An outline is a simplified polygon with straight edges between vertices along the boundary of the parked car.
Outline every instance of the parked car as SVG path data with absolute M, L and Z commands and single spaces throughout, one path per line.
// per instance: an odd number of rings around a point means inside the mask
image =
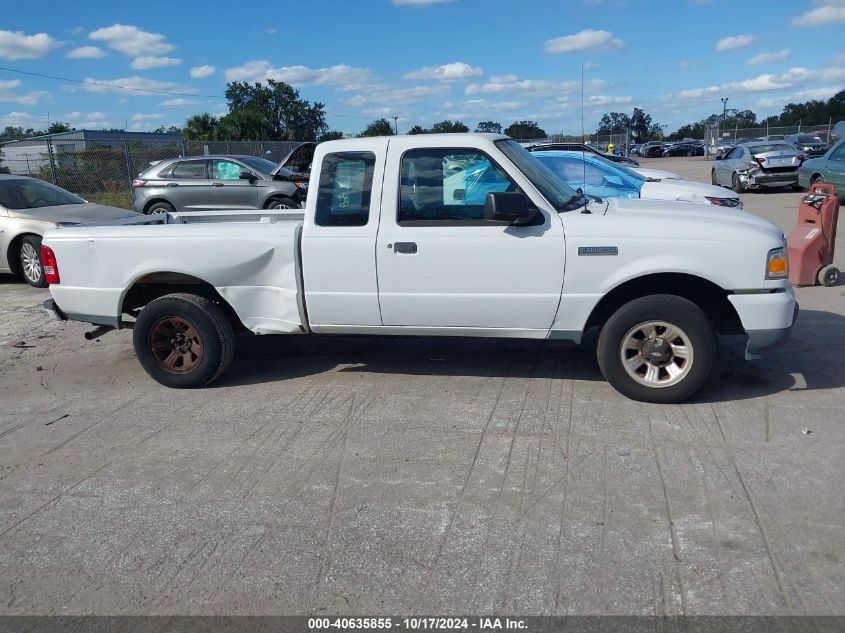
M 572 152 L 537 152 L 536 154 L 542 163 L 574 189 L 580 188 L 588 195 L 599 198 L 639 198 L 653 200 L 670 200 L 708 204 L 726 207 L 743 208 L 739 196 L 733 192 L 728 193 L 724 189 L 703 183 L 673 179 L 662 180 L 650 179 L 621 165 L 616 165 L 590 155 Z
M 785 141 L 794 144 L 807 158 L 823 156 L 829 148 L 827 142 L 820 137 L 814 134 L 795 134 L 785 136 Z
M 830 135 L 829 143 L 834 143 L 840 140 L 845 140 L 845 120 L 836 123 L 831 130 Z
M 627 165 L 638 166 L 638 161 L 628 157 L 599 151 L 588 145 L 576 143 L 549 143 L 547 144 L 536 145 L 528 147 L 528 151 L 574 151 L 578 152 L 582 151 L 589 152 L 616 163 L 622 163 Z
M 47 229 L 85 224 L 107 223 L 111 221 L 137 217 L 133 211 L 89 203 L 77 196 L 51 184 L 34 178 L 14 175 L 0 175 L 0 273 L 11 273 L 22 276 L 26 282 L 34 287 L 47 287 L 41 257 L 42 236 Z
M 316 143 L 306 143 L 299 146 L 279 164 L 258 157 L 239 155 L 221 155 L 178 158 L 158 162 L 137 177 L 132 183 L 133 204 L 136 211 L 147 214 L 181 211 L 197 211 L 247 209 L 299 209 L 305 200 L 308 184 L 308 170 Z
M 774 134 L 768 135 L 760 138 L 757 140 L 766 141 L 782 141 L 786 140 L 785 135 L 781 134 Z
M 640 156 L 645 157 L 652 157 L 650 158 L 662 157 L 664 145 L 662 142 L 654 141 L 650 141 L 640 147 Z
M 798 176 L 798 184 L 805 189 L 814 184 L 826 182 L 836 185 L 840 199 L 845 201 L 845 140 L 841 140 L 822 157 L 810 159 L 804 162 Z
M 339 140 L 318 145 L 311 177 L 320 184 L 309 191 L 305 211 L 297 218 L 274 211 L 217 213 L 218 221 L 167 213 L 134 226 L 58 229 L 47 233 L 43 246 L 54 267 L 49 277 L 52 299 L 44 306 L 53 317 L 99 325 L 88 337 L 128 326 L 123 314 L 137 315 L 131 325 L 137 359 L 152 378 L 168 387 L 201 387 L 220 377 L 232 360 L 236 328 L 262 335 L 360 334 L 493 337 L 580 341 L 587 330 L 598 329 L 597 362 L 606 379 L 626 397 L 652 402 L 680 402 L 703 387 L 718 360 L 717 332 L 747 336 L 746 356 L 752 358 L 787 339 L 798 309 L 788 278 L 785 240 L 781 229 L 750 213 L 671 201 L 613 199 L 597 202 L 572 189 L 513 139 L 493 134 L 440 134 Z M 496 185 L 479 205 L 455 188 L 448 196 L 445 157 L 462 154 L 491 163 L 486 185 Z M 249 222 L 243 214 L 263 216 Z
M 735 192 L 740 193 L 748 189 L 757 189 L 775 187 L 798 186 L 798 173 L 806 157 L 792 144 L 784 142 L 763 142 L 755 141 L 734 146 L 722 159 L 717 158 L 711 171 L 711 180 L 714 185 L 720 185 L 732 188 Z
M 627 167 L 632 171 L 639 174 L 647 179 L 656 181 L 673 179 L 676 180 L 682 180 L 682 176 L 674 172 L 641 167 Z
M 704 146 L 700 143 L 676 143 L 663 149 L 663 156 L 704 156 Z

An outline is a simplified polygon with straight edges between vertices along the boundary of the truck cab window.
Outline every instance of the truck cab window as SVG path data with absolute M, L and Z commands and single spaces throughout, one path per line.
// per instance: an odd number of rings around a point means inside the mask
M 483 221 L 485 200 L 489 192 L 521 191 L 508 175 L 484 154 L 475 150 L 463 150 L 426 148 L 406 152 L 402 159 L 401 170 L 400 197 L 398 220 L 400 224 L 404 222 L 450 222 Z
M 330 154 L 324 157 L 320 175 L 315 222 L 319 226 L 364 226 L 368 223 L 375 157 L 372 152 L 343 152 Z

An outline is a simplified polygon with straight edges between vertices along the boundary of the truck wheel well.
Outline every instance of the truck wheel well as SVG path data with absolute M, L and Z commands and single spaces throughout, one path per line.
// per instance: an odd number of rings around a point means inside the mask
M 22 271 L 20 266 L 19 255 L 21 244 L 24 238 L 31 237 L 41 238 L 41 236 L 35 233 L 22 233 L 15 236 L 11 241 L 7 251 L 7 261 L 13 274 L 20 275 Z
M 134 317 L 142 307 L 156 299 L 169 294 L 177 293 L 188 293 L 206 298 L 219 305 L 236 331 L 245 329 L 233 307 L 228 303 L 210 283 L 187 274 L 171 272 L 158 272 L 142 276 L 125 292 L 121 307 L 121 314 L 127 314 Z
M 717 285 L 705 279 L 692 275 L 681 273 L 658 273 L 636 278 L 617 286 L 604 296 L 592 311 L 586 323 L 585 330 L 595 327 L 601 329 L 609 317 L 620 307 L 629 301 L 644 296 L 656 294 L 670 294 L 685 298 L 699 306 L 712 321 L 717 332 L 724 334 L 740 334 L 744 331 L 736 310 L 728 299 L 728 293 Z

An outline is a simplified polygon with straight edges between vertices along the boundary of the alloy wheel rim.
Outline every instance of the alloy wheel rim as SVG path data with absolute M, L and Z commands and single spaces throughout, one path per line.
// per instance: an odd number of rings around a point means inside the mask
M 623 337 L 620 349 L 620 359 L 627 374 L 639 384 L 652 388 L 664 388 L 678 384 L 690 373 L 694 360 L 694 351 L 689 337 L 680 327 L 665 321 L 654 320 L 641 323 L 631 328 Z
M 289 205 L 285 203 L 281 202 L 278 202 L 271 206 L 271 209 L 278 210 L 285 209 L 289 209 L 293 208 Z
M 149 348 L 156 362 L 162 370 L 175 374 L 183 374 L 191 372 L 201 363 L 204 353 L 204 346 L 201 338 L 195 327 L 190 322 L 180 317 L 168 316 L 160 319 L 150 328 L 149 341 Z
M 35 249 L 29 242 L 23 244 L 21 251 L 21 261 L 24 274 L 29 281 L 36 283 L 40 281 L 42 276 L 42 268 L 40 260 Z

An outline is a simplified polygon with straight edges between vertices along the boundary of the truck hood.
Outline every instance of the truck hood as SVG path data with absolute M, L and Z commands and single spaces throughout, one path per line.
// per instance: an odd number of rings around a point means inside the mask
M 710 204 L 708 198 L 729 198 L 738 199 L 739 195 L 733 191 L 713 185 L 685 180 L 670 179 L 656 182 L 645 181 L 641 189 L 640 195 L 642 199 L 663 200 L 674 200 Z
M 61 222 L 92 225 L 99 224 L 106 224 L 113 221 L 129 218 L 140 217 L 138 213 L 129 210 L 90 203 L 80 204 L 49 206 L 32 209 L 9 210 L 10 217 L 15 217 L 55 223 Z
M 759 217 L 735 208 L 730 208 L 686 202 L 657 200 L 616 198 L 606 200 L 605 216 L 618 216 L 627 220 L 635 220 L 645 226 L 654 226 L 663 234 L 672 223 L 677 222 L 677 230 L 686 235 L 696 234 L 702 236 L 723 236 L 728 239 L 738 230 L 744 229 L 766 233 L 779 241 L 783 240 L 783 233 L 779 227 Z

